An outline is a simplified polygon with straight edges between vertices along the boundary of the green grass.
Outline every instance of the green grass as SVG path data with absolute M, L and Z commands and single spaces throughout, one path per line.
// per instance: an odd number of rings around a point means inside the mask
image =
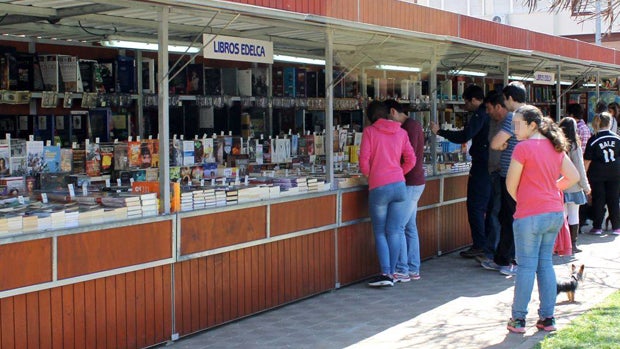
M 566 327 L 548 336 L 534 348 L 538 349 L 582 348 L 595 349 L 619 348 L 620 344 L 620 291 L 617 291 L 604 300 L 605 301 L 596 307 L 575 319 Z

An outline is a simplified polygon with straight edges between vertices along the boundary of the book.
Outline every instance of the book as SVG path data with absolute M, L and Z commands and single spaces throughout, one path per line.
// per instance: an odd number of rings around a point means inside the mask
M 114 170 L 127 170 L 129 167 L 128 146 L 129 145 L 125 142 L 114 143 L 113 148 L 114 153 L 113 156 L 114 164 L 113 166 Z
M 170 157 L 170 166 L 179 166 L 183 165 L 183 151 L 182 140 L 178 139 L 173 139 L 171 140 L 170 141 L 170 149 L 169 153 Z
M 85 158 L 85 171 L 88 176 L 101 176 L 101 160 L 100 145 L 97 143 L 89 143 L 86 145 Z
M 7 140 L 2 139 L 4 140 L 0 140 L 0 176 L 6 176 L 10 174 L 10 160 L 11 156 L 10 147 L 10 142 Z
M 195 164 L 194 151 L 194 141 L 189 140 L 191 141 L 184 140 L 183 142 L 182 140 L 182 150 L 183 154 L 182 161 L 182 165 L 186 166 Z
M 72 173 L 73 157 L 73 149 L 69 148 L 61 148 L 60 157 L 60 172 Z
M 61 150 L 60 146 L 53 146 L 43 146 L 43 159 L 44 163 L 42 168 L 42 172 L 54 173 L 60 171 L 61 157 Z
M 156 168 L 160 167 L 159 166 L 159 139 L 149 139 L 145 141 L 149 144 L 149 149 L 151 152 L 151 167 Z
M 27 165 L 27 170 L 28 174 L 33 175 L 42 172 L 44 165 L 43 151 L 44 145 L 43 141 L 26 141 Z
M 141 150 L 141 142 L 137 141 L 132 141 L 127 143 L 128 162 L 128 166 L 131 167 L 141 167 L 141 160 L 140 156 Z
M 9 160 L 9 171 L 11 176 L 22 176 L 26 175 L 28 171 L 27 168 L 27 158 L 25 157 L 11 157 Z
M 101 174 L 110 174 L 114 168 L 114 144 L 109 143 L 101 144 L 100 145 L 101 169 Z
M 237 77 L 239 96 L 252 96 L 252 69 L 241 69 L 237 71 Z

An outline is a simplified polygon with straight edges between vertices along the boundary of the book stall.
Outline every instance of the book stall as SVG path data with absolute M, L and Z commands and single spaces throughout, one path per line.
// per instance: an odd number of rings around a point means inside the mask
M 582 49 L 561 51 L 524 42 L 504 43 L 473 29 L 483 27 L 513 37 L 527 37 L 567 46 L 567 40 L 394 0 L 385 0 L 385 10 L 375 12 L 376 0 L 329 2 L 309 0 L 274 4 L 258 1 L 142 2 L 90 5 L 69 1 L 70 13 L 54 8 L 53 1 L 43 1 L 35 7 L 14 1 L 0 7 L 8 24 L 0 46 L 0 223 L 0 347 L 148 347 L 361 280 L 377 273 L 366 180 L 359 172 L 358 159 L 367 102 L 396 98 L 425 129 L 424 164 L 427 184 L 419 203 L 418 224 L 422 259 L 428 259 L 471 244 L 466 211 L 467 174 L 470 166 L 467 144 L 453 144 L 432 135 L 428 127 L 431 121 L 453 130 L 465 126 L 468 115 L 461 97 L 464 87 L 474 82 L 489 92 L 517 79 L 526 83 L 530 100 L 556 119 L 569 103 L 580 103 L 590 110 L 595 96 L 618 99 L 617 71 L 620 67 L 619 52 L 573 42 Z M 25 12 L 55 36 L 18 23 Z M 432 18 L 443 26 L 423 24 L 422 18 Z

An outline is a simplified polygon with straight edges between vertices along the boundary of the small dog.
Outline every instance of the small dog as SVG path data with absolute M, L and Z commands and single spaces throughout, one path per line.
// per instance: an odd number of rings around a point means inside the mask
M 583 277 L 584 269 L 585 265 L 581 265 L 578 270 L 576 266 L 573 263 L 571 266 L 571 276 L 569 280 L 561 281 L 557 281 L 557 294 L 562 292 L 566 292 L 568 297 L 568 301 L 572 303 L 575 302 L 575 293 L 579 283 L 583 281 Z

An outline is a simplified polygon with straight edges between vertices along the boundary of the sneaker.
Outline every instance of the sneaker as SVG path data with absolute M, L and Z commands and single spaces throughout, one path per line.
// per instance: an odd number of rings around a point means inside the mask
M 393 279 L 394 283 L 396 283 L 400 282 L 405 283 L 411 281 L 411 278 L 408 273 L 401 273 L 397 272 L 393 274 Z
M 479 255 L 474 257 L 477 262 L 480 263 L 485 262 L 483 261 L 492 260 L 484 255 Z
M 613 230 L 611 234 L 616 235 L 620 235 L 620 229 L 617 229 Z
M 482 262 L 481 261 L 481 266 L 486 269 L 488 270 L 492 270 L 499 271 L 502 267 L 494 262 L 494 261 L 489 259 Z
M 602 233 L 602 229 L 598 229 L 592 228 L 589 232 L 589 234 L 596 235 L 601 235 Z
M 514 276 L 517 274 L 518 266 L 514 264 L 511 264 L 507 266 L 502 266 L 499 271 L 503 274 L 509 276 Z
M 391 276 L 384 274 L 382 274 L 372 279 L 368 282 L 368 285 L 372 287 L 376 287 L 393 286 L 394 282 Z
M 471 247 L 473 248 L 463 251 L 460 252 L 460 256 L 466 258 L 473 258 L 477 256 L 484 255 L 484 251 L 481 249 Z
M 550 331 L 554 331 L 556 330 L 554 317 L 550 317 L 543 319 L 539 319 L 536 324 L 536 326 L 539 330 Z
M 573 254 L 582 252 L 582 250 L 575 246 L 573 247 L 572 248 L 572 252 Z
M 419 280 L 421 278 L 419 272 L 410 272 L 409 275 L 410 279 L 415 280 Z
M 526 331 L 525 324 L 525 320 L 523 319 L 510 319 L 507 325 L 507 329 L 512 332 L 515 333 L 525 333 Z

